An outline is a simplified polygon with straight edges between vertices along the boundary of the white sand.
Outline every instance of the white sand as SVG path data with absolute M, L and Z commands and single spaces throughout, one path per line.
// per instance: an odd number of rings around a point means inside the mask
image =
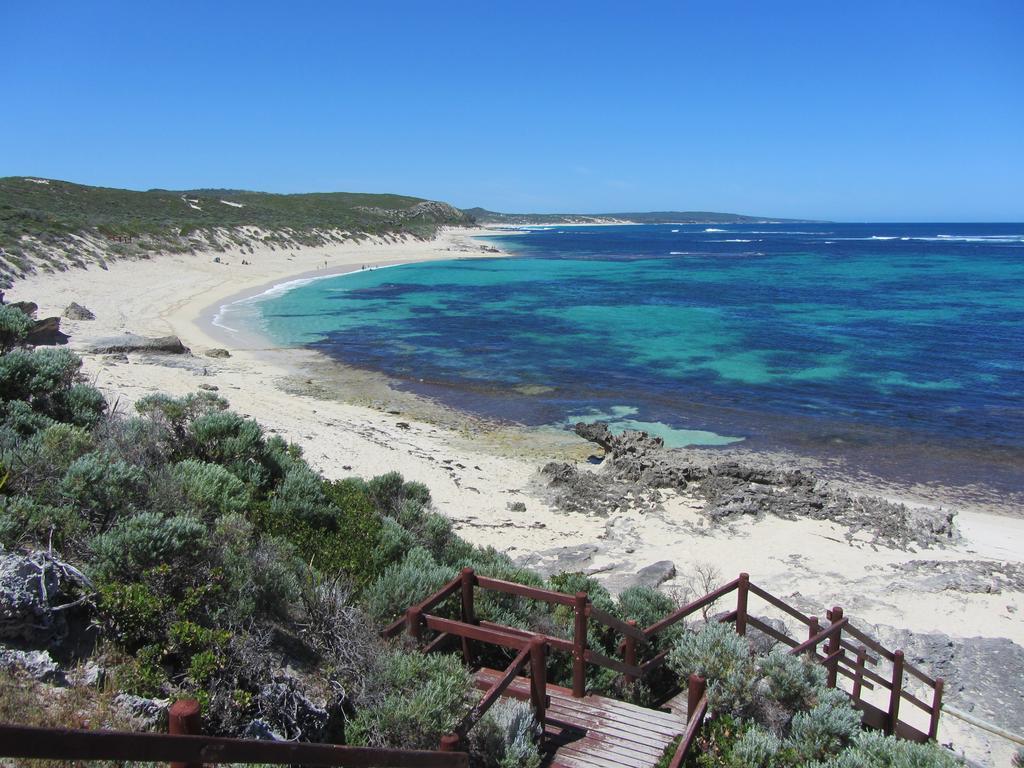
M 964 511 L 957 517 L 965 542 L 954 547 L 911 554 L 846 542 L 842 528 L 825 522 L 763 519 L 710 530 L 692 499 L 670 499 L 659 513 L 630 512 L 608 518 L 557 513 L 529 486 L 546 452 L 564 454 L 575 438 L 561 437 L 529 447 L 530 436 L 510 431 L 455 430 L 366 407 L 282 392 L 278 383 L 295 376 L 286 355 L 269 356 L 252 337 L 225 338 L 209 322 L 219 307 L 232 297 L 254 294 L 297 275 L 352 271 L 359 267 L 487 254 L 464 232 L 445 232 L 437 241 L 376 242 L 341 246 L 217 254 L 173 255 L 28 278 L 6 293 L 10 300 L 36 300 L 42 317 L 60 313 L 73 300 L 96 312 L 96 321 L 63 321 L 74 348 L 81 353 L 98 338 L 128 331 L 144 335 L 177 335 L 197 356 L 210 347 L 230 347 L 231 359 L 199 358 L 202 366 L 173 367 L 137 354 L 124 364 L 85 353 L 84 373 L 123 409 L 139 397 L 158 390 L 182 395 L 202 384 L 216 385 L 234 408 L 302 446 L 309 461 L 330 477 L 378 474 L 392 470 L 429 485 L 438 509 L 455 519 L 460 533 L 475 543 L 492 545 L 513 555 L 565 545 L 595 542 L 604 548 L 593 564 L 628 571 L 662 559 L 675 561 L 681 575 L 667 586 L 679 586 L 696 563 L 712 563 L 726 580 L 745 570 L 757 584 L 808 609 L 842 604 L 855 621 L 888 624 L 920 632 L 940 631 L 953 636 L 1006 637 L 1024 645 L 1024 593 L 972 594 L 950 591 L 934 592 L 923 583 L 927 574 L 911 577 L 888 567 L 909 560 L 1024 560 L 1024 520 Z M 947 716 L 940 737 L 968 747 L 973 758 L 1007 763 L 1010 746 L 976 738 Z M 524 501 L 526 513 L 508 511 L 510 501 Z M 586 456 L 589 446 L 578 445 L 578 456 Z

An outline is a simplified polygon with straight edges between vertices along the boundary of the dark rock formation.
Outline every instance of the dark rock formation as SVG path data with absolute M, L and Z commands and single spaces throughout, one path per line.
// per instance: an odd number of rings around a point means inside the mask
M 50 317 L 36 321 L 32 329 L 28 331 L 25 340 L 26 344 L 34 346 L 47 346 L 68 344 L 69 336 L 60 331 L 60 317 Z
M 73 301 L 63 312 L 63 317 L 71 320 L 84 321 L 88 321 L 95 320 L 95 314 L 86 307 Z
M 226 349 L 220 348 L 211 348 L 206 351 L 205 354 L 207 357 L 214 358 L 230 358 L 231 356 L 230 352 Z
M 191 351 L 183 345 L 178 337 L 170 336 L 150 338 L 127 333 L 122 336 L 103 339 L 96 342 L 90 351 L 97 354 L 136 353 L 179 354 L 186 354 Z
M 848 538 L 864 530 L 878 543 L 897 548 L 936 546 L 955 540 L 954 513 L 945 510 L 913 509 L 875 497 L 853 495 L 848 491 L 819 480 L 810 472 L 780 468 L 765 462 L 742 463 L 731 460 L 697 463 L 686 450 L 665 450 L 662 439 L 631 429 L 616 437 L 603 422 L 591 424 L 577 423 L 575 432 L 605 449 L 611 455 L 600 471 L 582 470 L 569 463 L 550 462 L 542 471 L 558 507 L 568 511 L 607 515 L 621 508 L 658 502 L 657 489 L 684 490 L 705 501 L 704 514 L 713 521 L 726 521 L 747 516 L 758 517 L 768 514 L 790 519 L 807 518 L 835 521 L 849 528 Z
M 35 302 L 25 301 L 13 302 L 9 304 L 9 306 L 19 310 L 27 316 L 31 318 L 34 318 L 38 310 L 38 306 Z

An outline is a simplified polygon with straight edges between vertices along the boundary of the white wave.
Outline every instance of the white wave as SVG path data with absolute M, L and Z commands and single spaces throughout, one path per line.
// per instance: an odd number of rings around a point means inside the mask
M 761 243 L 761 239 L 754 240 L 750 239 L 725 239 L 721 240 L 714 240 L 710 242 L 738 243 L 748 243 L 756 241 Z
M 710 233 L 718 233 L 727 232 L 727 230 L 720 229 L 714 228 L 706 228 L 703 232 Z
M 676 229 L 672 229 L 671 232 L 673 233 L 677 233 L 681 230 Z

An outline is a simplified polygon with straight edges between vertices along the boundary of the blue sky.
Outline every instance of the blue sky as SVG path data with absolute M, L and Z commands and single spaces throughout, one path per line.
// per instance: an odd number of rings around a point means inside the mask
M 800 2 L 600 2 L 258 2 L 116 2 L 0 2 L 0 175 L 31 174 L 106 186 L 184 188 L 213 186 L 278 191 L 391 191 L 510 211 L 716 210 L 766 215 L 854 220 L 1024 221 L 1024 1 Z

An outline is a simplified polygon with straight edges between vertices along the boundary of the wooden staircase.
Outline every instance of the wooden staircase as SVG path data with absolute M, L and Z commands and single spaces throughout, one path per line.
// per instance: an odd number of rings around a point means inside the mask
M 682 710 L 663 712 L 595 695 L 573 698 L 571 689 L 549 684 L 546 689 L 551 703 L 546 711 L 544 739 L 545 765 L 555 768 L 651 768 L 656 765 L 667 747 L 686 730 L 686 694 L 682 696 Z M 504 696 L 530 701 L 530 681 L 520 676 L 505 691 Z M 478 671 L 475 676 L 477 686 L 482 690 L 487 690 L 502 678 L 503 672 L 485 668 Z

